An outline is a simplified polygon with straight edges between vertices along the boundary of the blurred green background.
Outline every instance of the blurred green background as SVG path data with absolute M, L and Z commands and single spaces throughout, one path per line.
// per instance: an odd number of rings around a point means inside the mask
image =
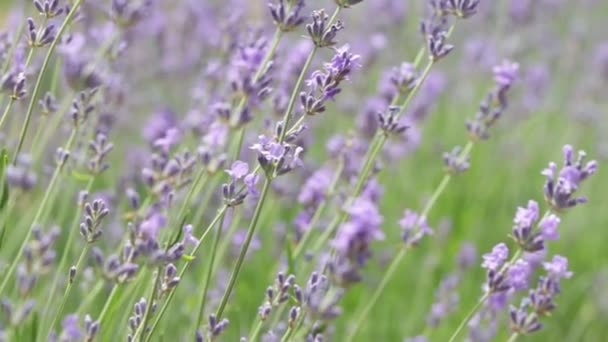
M 530 198 L 543 203 L 542 190 L 544 179 L 539 173 L 549 161 L 561 162 L 561 147 L 568 142 L 578 149 L 585 149 L 590 157 L 600 159 L 599 171 L 580 192 L 589 198 L 589 203 L 562 215 L 561 240 L 549 245 L 549 251 L 567 256 L 575 276 L 563 283 L 563 292 L 557 300 L 559 306 L 552 317 L 542 320 L 546 328 L 533 336 L 520 339 L 527 341 L 604 341 L 608 332 L 608 302 L 605 297 L 608 290 L 608 254 L 604 246 L 608 240 L 608 210 L 606 196 L 608 184 L 601 148 L 607 136 L 606 91 L 594 108 L 598 114 L 592 119 L 578 117 L 574 111 L 587 100 L 580 98 L 579 82 L 587 82 L 589 56 L 593 49 L 596 36 L 605 34 L 605 17 L 608 12 L 608 5 L 604 4 L 598 12 L 575 13 L 577 4 L 571 4 L 572 11 L 566 10 L 547 25 L 565 26 L 563 31 L 555 30 L 565 58 L 571 58 L 563 64 L 549 62 L 553 80 L 540 108 L 524 115 L 519 104 L 521 97 L 514 97 L 504 119 L 493 129 L 491 139 L 476 145 L 471 157 L 471 170 L 453 179 L 430 215 L 429 222 L 435 228 L 448 221 L 451 230 L 445 239 L 428 239 L 418 248 L 410 253 L 362 328 L 358 341 L 399 341 L 422 332 L 439 281 L 454 268 L 455 257 L 462 243 L 469 240 L 477 246 L 479 255 L 485 253 L 499 241 L 507 241 L 516 207 L 525 205 Z M 422 140 L 419 148 L 411 156 L 396 164 L 388 163 L 380 176 L 385 192 L 382 202 L 386 240 L 373 246 L 375 257 L 365 271 L 364 282 L 350 290 L 342 303 L 345 312 L 350 312 L 369 298 L 383 274 L 387 259 L 398 246 L 400 230 L 397 223 L 405 208 L 421 208 L 443 176 L 441 154 L 453 146 L 466 144 L 465 118 L 473 116 L 491 81 L 489 70 L 476 70 L 477 65 L 466 65 L 465 71 L 451 72 L 461 67 L 462 55 L 457 52 L 437 67 L 450 76 L 448 87 L 422 126 Z M 247 261 L 239 282 L 248 285 L 238 287 L 235 296 L 239 301 L 230 307 L 226 315 L 232 320 L 225 340 L 233 341 L 246 332 L 254 321 L 266 287 L 272 276 L 268 264 L 273 257 L 262 248 Z M 458 311 L 450 316 L 429 338 L 433 341 L 445 341 L 480 296 L 485 274 L 481 267 L 474 267 L 463 280 L 459 290 L 461 301 Z M 400 40 L 389 47 L 392 63 L 413 57 L 419 46 L 416 34 L 417 13 L 414 6 L 402 31 L 393 32 L 391 37 Z M 279 211 L 271 200 L 261 225 L 260 236 L 263 245 L 273 243 L 273 219 L 278 214 L 286 221 L 292 220 L 294 211 Z M 182 308 L 167 316 L 166 332 L 179 331 L 180 321 L 190 315 L 196 303 L 188 300 L 188 291 L 178 291 L 177 302 L 186 303 Z M 317 135 L 328 136 L 336 126 L 353 127 L 348 113 L 339 114 L 339 107 L 329 109 Z M 367 88 L 369 95 L 375 91 L 375 77 L 390 64 L 383 63 L 362 75 L 353 76 L 354 87 Z M 571 23 L 560 19 L 597 22 L 588 26 L 596 29 L 583 34 L 586 40 L 578 42 L 567 27 Z M 494 27 L 483 28 L 464 22 L 458 24 L 455 35 L 456 45 L 475 32 L 492 31 Z M 347 25 L 364 25 L 364 15 L 355 7 L 344 16 Z M 524 39 L 517 26 L 507 24 L 496 41 L 514 36 Z M 523 66 L 542 61 L 542 52 L 532 51 L 518 60 Z M 340 340 L 349 323 L 348 314 L 336 320 L 336 342 Z M 324 158 L 325 148 L 321 144 L 309 157 L 320 161 Z M 501 324 L 497 341 L 507 340 L 509 328 Z M 333 6 L 333 1 L 313 1 L 311 7 L 316 5 Z M 0 11 L 11 7 L 10 1 L 0 0 Z M 257 17 L 263 4 L 254 4 L 252 15 Z M 340 114 L 340 124 L 328 123 Z M 496 1 L 496 6 L 506 6 L 507 1 Z M 462 87 L 469 89 L 468 96 L 463 96 Z

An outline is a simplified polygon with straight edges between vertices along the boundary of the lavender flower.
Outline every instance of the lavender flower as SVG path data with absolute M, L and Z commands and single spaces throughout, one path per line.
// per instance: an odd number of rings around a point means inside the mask
M 101 199 L 97 199 L 91 203 L 88 202 L 84 204 L 85 217 L 83 221 L 80 225 L 80 233 L 84 240 L 88 243 L 92 243 L 99 239 L 102 235 L 102 231 L 100 228 L 103 219 L 109 214 L 109 210 L 106 206 L 105 202 Z
M 433 232 L 426 220 L 426 218 L 421 216 L 410 209 L 406 209 L 401 220 L 400 219 L 399 224 L 403 231 L 401 236 L 404 243 L 408 246 L 414 246 L 418 245 L 421 240 L 424 236 L 432 234 Z
M 34 0 L 34 6 L 38 11 L 40 15 L 44 15 L 47 19 L 51 19 L 60 15 L 64 12 L 64 8 L 59 5 L 59 0 L 43 0 L 45 1 L 38 0 Z
M 503 61 L 502 64 L 495 66 L 493 70 L 496 86 L 495 90 L 489 92 L 484 101 L 480 104 L 479 111 L 473 120 L 467 120 L 466 125 L 467 129 L 472 140 L 489 139 L 489 128 L 493 126 L 508 106 L 507 97 L 508 92 L 517 78 L 517 73 L 519 68 L 519 64 L 508 61 Z
M 574 154 L 572 146 L 566 144 L 563 149 L 564 157 L 564 165 L 558 173 L 556 163 L 551 162 L 547 168 L 541 172 L 547 178 L 544 189 L 545 199 L 553 210 L 560 211 L 570 208 L 587 201 L 585 197 L 573 197 L 582 182 L 595 173 L 597 169 L 597 162 L 593 160 L 584 164 L 586 153 L 583 151 L 579 151 L 576 161 L 574 159 Z
M 304 0 L 288 1 L 288 5 L 285 4 L 285 0 L 278 0 L 276 4 L 270 3 L 268 5 L 270 12 L 275 23 L 282 31 L 286 32 L 293 31 L 305 21 L 305 17 L 300 14 L 304 6 Z
M 350 52 L 350 47 L 347 45 L 335 50 L 336 52 L 330 63 L 325 63 L 322 71 L 321 69 L 313 72 L 310 79 L 306 81 L 309 91 L 300 93 L 300 100 L 303 111 L 307 115 L 315 115 L 324 112 L 326 108 L 324 103 L 328 100 L 334 100 L 335 96 L 341 92 L 340 83 L 345 80 L 348 80 L 352 71 L 357 65 L 356 63 L 360 56 Z
M 344 28 L 342 22 L 338 21 L 327 28 L 327 24 L 329 20 L 329 16 L 325 12 L 324 10 L 320 10 L 312 12 L 312 23 L 306 25 L 307 31 L 312 40 L 317 47 L 323 47 L 332 46 L 336 44 L 335 38 L 338 32 Z

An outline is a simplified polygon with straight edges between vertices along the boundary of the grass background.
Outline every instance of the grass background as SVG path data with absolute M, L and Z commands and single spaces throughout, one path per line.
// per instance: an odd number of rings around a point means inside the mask
M 448 219 L 451 229 L 444 243 L 431 238 L 407 256 L 399 271 L 362 327 L 359 340 L 401 341 L 404 337 L 415 335 L 424 329 L 424 318 L 433 300 L 433 294 L 443 276 L 453 269 L 455 256 L 463 242 L 470 241 L 476 245 L 479 253 L 485 253 L 496 243 L 507 239 L 516 206 L 525 205 L 530 198 L 542 202 L 543 178 L 539 172 L 550 161 L 561 162 L 561 146 L 567 143 L 586 150 L 591 157 L 598 156 L 602 140 L 607 133 L 604 99 L 598 106 L 599 119 L 591 122 L 578 120 L 571 113 L 579 98 L 574 95 L 576 84 L 570 77 L 585 68 L 592 45 L 574 51 L 571 69 L 563 70 L 558 63 L 550 66 L 555 79 L 541 109 L 522 116 L 516 103 L 493 131 L 491 139 L 475 146 L 471 159 L 471 171 L 454 178 L 428 218 L 434 228 Z M 487 70 L 475 70 L 476 66 L 469 66 L 472 75 L 450 71 L 458 68 L 458 56 L 438 67 L 450 74 L 449 86 L 424 124 L 420 148 L 408 158 L 398 163 L 388 163 L 379 178 L 386 188 L 381 207 L 385 220 L 386 241 L 373 245 L 375 257 L 365 272 L 365 281 L 348 292 L 343 302 L 344 312 L 349 313 L 370 297 L 386 266 L 382 260 L 391 255 L 399 243 L 398 221 L 406 207 L 420 208 L 442 178 L 441 153 L 457 144 L 464 145 L 466 137 L 463 125 L 465 118 L 473 115 L 487 87 L 479 80 L 488 78 Z M 546 329 L 524 340 L 537 341 L 605 341 L 608 306 L 604 297 L 608 288 L 607 267 L 608 255 L 605 251 L 605 243 L 608 239 L 607 177 L 600 159 L 600 172 L 580 191 L 589 197 L 589 203 L 562 216 L 561 240 L 550 245 L 550 252 L 568 256 L 575 276 L 563 284 L 563 293 L 558 299 L 559 307 L 551 318 L 544 320 Z M 235 298 L 240 299 L 226 311 L 232 322 L 225 340 L 232 341 L 246 333 L 254 320 L 267 282 L 263 279 L 271 279 L 269 262 L 274 261 L 271 249 L 262 248 L 249 259 L 243 270 Z M 464 278 L 460 287 L 461 303 L 457 312 L 451 315 L 431 336 L 431 341 L 445 341 L 480 295 L 485 274 L 481 268 L 475 266 Z M 278 199 L 272 199 L 259 228 L 263 246 L 272 246 L 276 214 L 288 222 L 295 211 L 287 206 L 279 208 Z M 190 317 L 196 302 L 188 299 L 191 293 L 180 291 L 177 299 L 183 306 L 175 307 L 164 324 L 166 336 L 181 332 L 183 318 Z M 319 136 L 328 136 L 335 128 L 353 126 L 348 113 L 339 113 L 341 108 L 334 108 L 326 117 Z M 416 39 L 392 47 L 388 59 L 395 62 L 415 53 Z M 353 77 L 354 87 L 367 88 L 371 94 L 380 69 L 376 68 L 361 78 Z M 418 23 L 412 15 L 402 32 L 394 32 L 392 37 L 412 37 Z M 339 341 L 348 328 L 349 318 L 347 313 L 337 320 L 335 340 Z M 456 33 L 456 40 L 463 41 L 470 32 L 484 30 L 479 27 L 467 27 Z M 311 158 L 321 161 L 326 151 L 320 146 L 309 154 Z M 361 19 L 355 7 L 344 19 L 351 23 Z M 459 88 L 463 83 L 472 90 L 469 98 L 462 99 Z M 521 63 L 532 63 L 542 58 L 531 52 Z M 602 16 L 601 12 L 579 14 L 584 20 Z M 2 0 L 0 4 L 0 11 L 10 8 L 10 1 Z M 506 339 L 506 327 L 502 326 L 498 341 Z M 329 7 L 330 1 L 314 2 L 312 6 L 322 4 Z M 337 124 L 328 115 L 341 117 Z M 568 51 L 567 41 L 564 33 L 564 51 Z M 503 7 L 504 1 L 496 4 Z

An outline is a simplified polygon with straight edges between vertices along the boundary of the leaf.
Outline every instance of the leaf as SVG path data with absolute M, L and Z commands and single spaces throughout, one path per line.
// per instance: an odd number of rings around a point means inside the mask
M 3 245 L 3 241 L 5 234 L 6 229 L 6 225 L 2 225 L 4 226 L 0 227 L 0 249 L 1 249 Z
M 37 341 L 39 324 L 39 319 L 38 312 L 34 312 L 33 314 L 31 332 L 31 340 L 29 341 Z
M 291 238 L 290 240 L 289 238 L 285 240 L 285 242 L 286 248 L 285 246 L 287 257 L 288 273 L 286 274 L 295 274 L 295 261 L 293 256 L 293 252 L 291 242 Z
M 9 195 L 9 189 L 7 181 L 5 175 L 6 167 L 8 164 L 8 153 L 5 147 L 0 153 L 0 175 L 1 179 L 0 190 L 0 212 L 5 208 L 8 201 Z
M 78 172 L 80 171 L 73 170 L 72 172 L 72 176 L 76 179 L 82 181 L 89 181 L 92 177 L 92 176 L 86 173 Z

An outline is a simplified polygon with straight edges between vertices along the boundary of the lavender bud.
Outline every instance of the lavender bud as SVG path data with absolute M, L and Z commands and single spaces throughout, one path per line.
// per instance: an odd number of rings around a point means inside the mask
M 77 271 L 75 266 L 71 266 L 69 270 L 69 281 L 70 285 L 74 281 L 76 274 Z

